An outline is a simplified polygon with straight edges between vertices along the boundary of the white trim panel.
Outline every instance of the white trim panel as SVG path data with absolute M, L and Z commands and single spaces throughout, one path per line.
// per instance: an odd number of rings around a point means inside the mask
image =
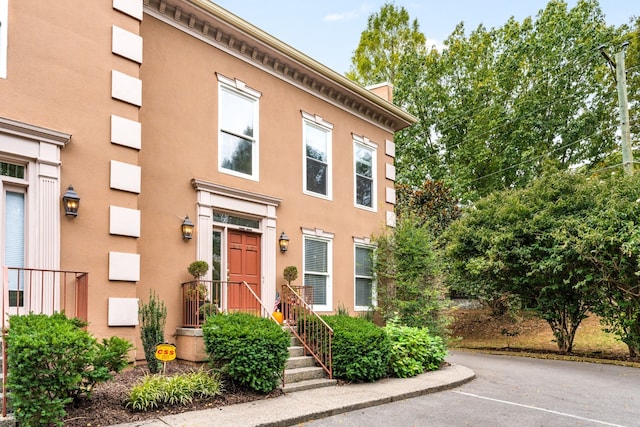
M 394 165 L 392 164 L 387 163 L 386 165 L 385 163 L 385 175 L 386 179 L 390 180 L 395 181 L 396 177 L 396 169 Z
M 139 210 L 114 206 L 110 206 L 110 234 L 134 237 L 140 237 L 140 230 L 141 216 Z
M 396 216 L 395 212 L 391 211 L 387 211 L 386 214 L 386 225 L 390 227 L 396 227 Z
M 138 298 L 118 298 L 110 297 L 108 300 L 108 326 L 136 326 L 139 324 L 138 317 L 138 305 L 139 301 Z
M 385 152 L 388 156 L 393 157 L 395 157 L 395 144 L 393 141 L 387 140 L 385 142 Z
M 136 282 L 140 280 L 140 255 L 132 253 L 113 252 L 109 252 L 109 280 L 128 281 Z
M 136 193 L 141 193 L 141 167 L 139 166 L 112 160 L 110 170 L 110 188 Z
M 113 8 L 130 16 L 142 22 L 143 16 L 143 0 L 113 0 Z
M 116 54 L 140 64 L 142 63 L 143 53 L 143 39 L 138 35 L 114 25 L 112 28 L 112 53 Z
M 112 90 L 111 94 L 112 98 L 135 105 L 139 107 L 142 106 L 142 81 L 139 79 L 115 70 L 112 70 Z
M 141 136 L 141 123 L 115 115 L 111 115 L 111 142 L 120 145 L 140 150 L 142 141 Z
M 386 190 L 385 195 L 385 199 L 386 203 L 395 204 L 396 202 L 396 193 L 395 189 L 387 187 L 385 190 Z

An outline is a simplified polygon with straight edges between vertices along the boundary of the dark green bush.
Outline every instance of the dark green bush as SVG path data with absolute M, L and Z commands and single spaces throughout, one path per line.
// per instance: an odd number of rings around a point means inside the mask
M 391 354 L 389 368 L 392 375 L 401 378 L 405 378 L 417 375 L 429 370 L 437 370 L 444 361 L 447 354 L 446 348 L 444 342 L 441 337 L 431 335 L 428 329 L 422 328 L 404 326 L 390 323 L 384 329 L 390 339 L 391 345 Z
M 339 378 L 351 381 L 365 381 L 372 382 L 384 377 L 387 373 L 390 355 L 390 341 L 383 329 L 362 318 L 354 318 L 343 315 L 323 316 L 323 318 L 334 330 L 332 351 L 333 376 Z
M 10 316 L 10 326 L 7 337 L 9 375 L 7 380 L 16 417 L 20 425 L 26 426 L 47 425 L 62 425 L 62 419 L 66 413 L 65 406 L 81 395 L 89 397 L 91 390 L 96 383 L 106 381 L 112 378 L 111 371 L 119 371 L 125 366 L 124 361 L 131 345 L 122 339 L 105 340 L 102 345 L 83 328 L 86 324 L 77 319 L 68 319 L 63 314 L 45 315 L 30 314 L 23 316 Z
M 170 377 L 159 375 L 148 375 L 132 387 L 126 406 L 139 411 L 145 411 L 156 408 L 163 404 L 174 405 L 186 405 L 192 402 L 195 397 L 203 399 L 213 397 L 222 393 L 222 382 L 219 374 L 201 369 Z
M 271 320 L 244 313 L 235 313 L 208 317 L 203 327 L 205 345 L 213 366 L 219 368 L 233 380 L 239 384 L 261 392 L 269 392 L 278 387 L 288 354 L 289 337 L 280 326 Z

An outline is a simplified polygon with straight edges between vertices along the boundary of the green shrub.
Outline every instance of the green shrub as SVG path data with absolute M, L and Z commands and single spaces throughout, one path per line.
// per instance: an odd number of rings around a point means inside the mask
M 391 353 L 389 367 L 391 374 L 400 378 L 405 378 L 417 375 L 429 370 L 437 370 L 444 361 L 447 354 L 445 345 L 441 337 L 437 336 L 432 336 L 426 328 L 409 327 L 390 323 L 384 329 L 391 342 Z
M 155 292 L 150 291 L 149 303 L 141 305 L 139 309 L 140 327 L 141 337 L 148 369 L 152 373 L 159 373 L 162 367 L 162 362 L 155 358 L 156 346 L 164 341 L 164 328 L 166 323 L 167 311 L 164 302 L 159 300 Z
M 207 351 L 214 366 L 219 368 L 233 380 L 239 384 L 261 392 L 269 392 L 278 387 L 288 354 L 289 337 L 278 324 L 269 319 L 257 317 L 246 313 L 234 313 L 208 317 L 203 327 L 204 339 Z
M 159 375 L 147 375 L 132 388 L 126 406 L 138 411 L 145 411 L 157 408 L 162 405 L 187 405 L 195 399 L 203 399 L 213 397 L 222 394 L 222 382 L 219 374 L 201 369 L 170 377 Z
M 375 381 L 385 376 L 388 368 L 390 353 L 390 341 L 383 329 L 366 320 L 342 315 L 322 316 L 334 331 L 332 351 L 333 376 L 339 378 L 351 381 Z
M 32 314 L 23 316 L 10 316 L 10 326 L 7 338 L 9 375 L 7 380 L 16 417 L 20 425 L 28 426 L 43 425 L 62 425 L 62 419 L 66 413 L 65 406 L 81 395 L 89 397 L 94 384 L 112 379 L 111 372 L 123 369 L 126 365 L 124 361 L 131 346 L 127 341 L 120 339 L 104 340 L 102 345 L 84 329 L 85 323 L 77 319 L 68 319 L 62 314 L 47 315 Z

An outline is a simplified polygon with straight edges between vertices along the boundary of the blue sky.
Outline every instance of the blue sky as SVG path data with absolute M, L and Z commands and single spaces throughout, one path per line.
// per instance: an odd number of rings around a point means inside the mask
M 319 1 L 283 0 L 211 0 L 215 3 L 265 31 L 298 50 L 340 73 L 348 71 L 352 54 L 358 44 L 361 32 L 366 29 L 367 18 L 384 4 L 386 0 L 323 0 Z M 434 43 L 440 42 L 450 35 L 458 23 L 464 21 L 467 32 L 482 23 L 488 28 L 501 26 L 513 15 L 519 22 L 528 16 L 534 16 L 548 4 L 545 0 L 394 0 L 395 6 L 405 6 L 412 19 L 418 19 L 421 31 Z M 609 24 L 617 26 L 628 22 L 631 16 L 640 16 L 640 3 L 636 0 L 600 0 L 600 5 Z M 569 7 L 576 5 L 576 0 L 567 0 Z

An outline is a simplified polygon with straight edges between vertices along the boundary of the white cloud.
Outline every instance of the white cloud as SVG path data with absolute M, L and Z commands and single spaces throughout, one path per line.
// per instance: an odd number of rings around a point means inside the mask
M 323 20 L 331 22 L 342 21 L 346 21 L 356 19 L 363 15 L 368 15 L 371 9 L 371 5 L 367 4 L 362 4 L 359 8 L 347 12 L 339 13 L 338 12 L 329 14 L 324 17 Z
M 438 40 L 427 38 L 426 42 L 426 46 L 429 51 L 434 48 L 439 52 L 443 52 L 445 46 L 444 46 L 443 42 Z

